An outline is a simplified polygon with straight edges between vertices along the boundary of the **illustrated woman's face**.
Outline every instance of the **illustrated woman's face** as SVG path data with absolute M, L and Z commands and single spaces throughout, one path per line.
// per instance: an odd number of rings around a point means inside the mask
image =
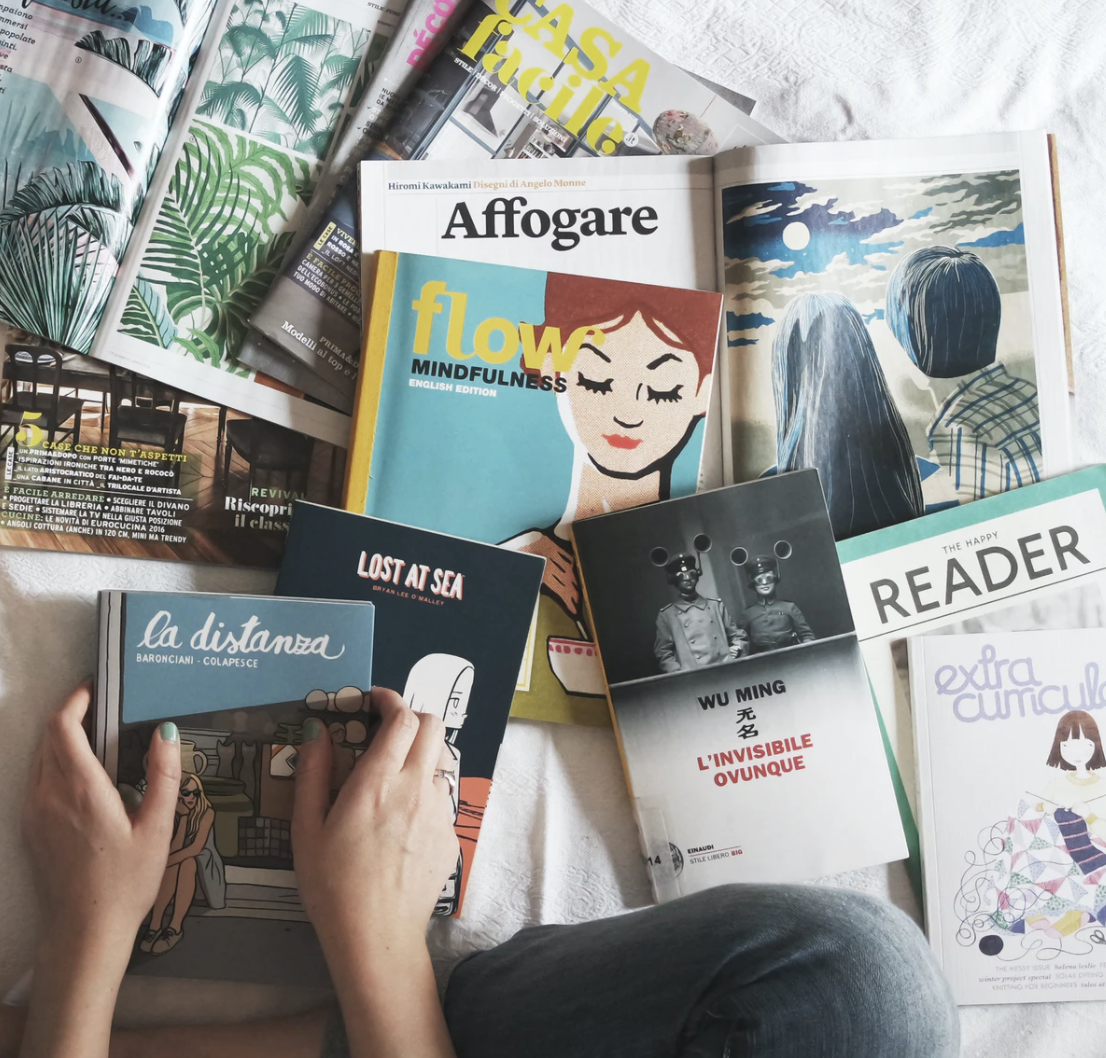
M 692 352 L 667 344 L 653 332 L 638 312 L 626 326 L 606 335 L 601 347 L 584 343 L 566 379 L 568 387 L 563 397 L 572 422 L 570 428 L 600 470 L 620 474 L 637 474 L 669 455 L 682 440 L 693 418 L 705 414 L 708 385 L 699 386 L 699 369 Z
M 176 811 L 177 815 L 186 815 L 196 807 L 199 792 L 193 783 L 186 781 L 181 787 L 179 791 Z
M 1086 764 L 1095 753 L 1095 744 L 1092 739 L 1083 737 L 1081 732 L 1077 729 L 1071 732 L 1071 738 L 1060 742 L 1060 754 L 1064 761 L 1076 767 Z

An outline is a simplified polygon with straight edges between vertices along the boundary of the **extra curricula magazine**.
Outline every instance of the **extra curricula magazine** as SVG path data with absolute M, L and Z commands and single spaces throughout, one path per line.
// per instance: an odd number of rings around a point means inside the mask
M 786 883 L 903 858 L 907 851 L 875 710 L 869 692 L 817 473 L 810 470 L 575 522 L 573 533 L 590 614 L 609 689 L 610 704 L 656 898 L 662 901 L 728 882 Z
M 608 725 L 603 683 L 585 614 L 567 527 L 577 518 L 693 492 L 697 483 L 716 347 L 721 299 L 718 294 L 382 251 L 377 268 L 374 299 L 349 456 L 345 500 L 349 510 L 509 547 L 547 559 L 532 659 L 521 674 L 512 716 Z
M 443 717 L 447 730 L 447 748 L 458 776 L 453 802 L 454 821 L 461 849 L 457 866 L 438 899 L 435 915 L 460 915 L 492 782 L 492 778 L 521 666 L 530 662 L 534 646 L 532 621 L 544 565 L 542 558 L 299 501 L 295 506 L 286 553 L 276 587 L 277 594 L 372 601 L 376 609 L 374 682 L 398 691 L 414 709 Z
M 290 834 L 297 749 L 304 720 L 314 715 L 326 723 L 336 751 L 335 786 L 339 785 L 370 738 L 366 692 L 372 687 L 373 613 L 372 604 L 220 594 L 106 591 L 100 593 L 99 647 L 92 745 L 126 800 L 136 802 L 145 790 L 146 755 L 154 729 L 171 718 L 179 728 L 183 772 L 168 863 L 158 898 L 138 936 L 128 972 L 145 975 L 318 985 L 328 982 L 323 955 L 300 903 L 294 877 Z
M 959 1004 L 1099 1000 L 1106 995 L 1106 759 L 1099 725 L 1106 702 L 1102 673 L 1106 634 L 1102 628 L 1008 632 L 995 626 L 994 631 L 910 637 L 909 658 L 917 747 L 927 933 Z M 1068 613 L 1079 620 L 1077 604 Z
M 703 83 L 665 61 L 584 2 L 552 4 L 539 0 L 479 0 L 468 7 L 439 53 L 414 86 L 369 158 L 453 162 L 482 159 L 622 159 L 636 156 L 711 155 L 724 148 L 775 141 L 777 137 Z M 356 183 L 347 183 L 309 241 L 291 259 L 263 305 L 251 315 L 250 325 L 291 355 L 313 364 L 334 385 L 353 391 L 361 346 Z M 450 175 L 448 167 L 436 170 L 438 177 Z
M 918 882 L 917 834 L 914 822 L 916 780 L 907 653 L 907 637 L 939 633 L 1106 627 L 1106 469 L 1101 465 L 838 543 L 842 572 L 868 675 L 901 781 L 898 791 Z

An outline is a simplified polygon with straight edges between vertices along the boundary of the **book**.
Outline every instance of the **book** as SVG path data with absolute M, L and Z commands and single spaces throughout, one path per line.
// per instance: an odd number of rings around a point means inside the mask
M 761 146 L 739 150 L 716 160 L 718 249 L 727 298 L 727 344 L 720 371 L 727 480 L 745 481 L 775 470 L 818 467 L 837 538 L 845 538 L 1073 470 L 1054 176 L 1045 132 L 895 141 Z
M 1100 465 L 838 543 L 838 554 L 865 665 L 895 765 L 897 793 L 910 845 L 915 885 L 921 891 L 916 796 L 917 787 L 906 642 L 912 635 L 928 635 L 965 625 L 968 631 L 1095 627 L 1106 624 L 1102 601 L 1106 587 L 1106 469 Z
M 608 725 L 603 683 L 587 626 L 567 527 L 576 517 L 693 492 L 697 484 L 722 300 L 718 294 L 382 251 L 377 266 L 373 308 L 347 465 L 344 506 L 349 510 L 510 547 L 547 558 L 532 662 L 520 676 L 512 716 Z
M 400 692 L 413 709 L 441 716 L 447 727 L 447 746 L 459 776 L 452 807 L 461 856 L 437 903 L 435 915 L 461 915 L 496 762 L 520 668 L 534 647 L 530 628 L 544 566 L 542 558 L 304 502 L 297 502 L 276 590 L 281 596 L 320 595 L 335 599 L 372 600 L 377 610 L 374 681 Z
M 290 836 L 296 755 L 304 721 L 312 715 L 324 721 L 335 744 L 335 784 L 340 783 L 369 740 L 371 720 L 366 693 L 372 686 L 374 613 L 371 603 L 176 592 L 102 591 L 99 600 L 99 647 L 90 743 L 129 804 L 139 800 L 145 787 L 146 754 L 155 728 L 168 718 L 178 725 L 183 771 L 169 862 L 159 897 L 137 939 L 128 972 L 141 975 L 222 979 L 277 984 L 327 984 L 325 961 L 296 889 Z
M 905 857 L 907 849 L 817 472 L 808 470 L 577 521 L 572 530 L 619 743 L 655 896 L 664 901 L 727 882 L 790 883 Z
M 738 144 L 772 142 L 777 137 L 724 99 L 699 80 L 668 63 L 585 3 L 548 5 L 542 0 L 479 0 L 465 10 L 451 35 L 397 111 L 368 158 L 436 159 L 607 158 L 668 154 L 707 155 Z M 352 393 L 360 351 L 361 313 L 356 294 L 358 285 L 356 184 L 348 180 L 300 252 L 292 257 L 264 304 L 251 317 L 251 326 L 289 354 L 314 364 L 319 372 Z
M 10 340 L 0 324 L 0 381 L 24 387 L 0 400 L 0 545 L 65 551 L 275 568 L 282 552 L 294 497 L 302 496 L 333 505 L 340 501 L 346 449 L 227 408 L 129 371 L 35 341 Z
M 1104 700 L 1099 664 L 1106 646 L 1106 631 L 1099 627 L 1010 632 L 995 620 L 986 631 L 965 632 L 978 624 L 970 618 L 936 633 L 909 638 L 909 663 L 918 756 L 919 799 L 925 878 L 926 926 L 931 945 L 960 1004 L 1046 1002 L 1101 999 L 1106 992 L 1102 974 L 1106 967 L 1106 764 L 1099 725 Z M 1081 604 L 1071 593 L 1050 608 L 1067 623 L 1082 620 Z

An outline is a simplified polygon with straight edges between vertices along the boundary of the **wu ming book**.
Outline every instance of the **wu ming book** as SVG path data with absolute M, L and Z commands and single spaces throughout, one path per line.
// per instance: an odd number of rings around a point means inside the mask
M 460 916 L 473 871 L 484 813 L 490 799 L 494 769 L 520 671 L 531 660 L 535 645 L 531 625 L 545 564 L 540 557 L 308 503 L 296 504 L 289 539 L 276 590 L 282 596 L 325 594 L 328 598 L 373 601 L 377 617 L 375 682 L 398 691 L 414 709 L 441 716 L 447 728 L 446 742 L 458 779 L 453 795 L 454 822 L 461 855 L 437 902 L 434 914 Z
M 664 901 L 727 882 L 789 883 L 903 858 L 907 851 L 880 729 L 865 674 L 817 472 L 808 470 L 579 521 L 572 527 L 589 608 L 609 689 L 609 699 L 655 895 Z
M 372 687 L 374 612 L 371 603 L 193 593 L 106 591 L 100 593 L 99 647 L 92 743 L 112 780 L 132 803 L 144 793 L 147 753 L 154 730 L 167 718 L 178 724 L 183 771 L 168 862 L 159 895 L 137 937 L 129 971 L 142 975 L 236 980 L 278 984 L 326 984 L 326 968 L 312 928 L 300 904 L 294 876 L 290 835 L 297 749 L 304 720 L 314 715 L 326 722 L 338 762 L 332 781 L 336 789 L 369 741 L 371 720 L 366 694 Z
M 1102 733 L 1106 694 L 1102 663 L 1106 648 L 1106 629 L 1007 631 L 998 623 L 988 631 L 974 631 L 972 621 L 961 621 L 938 633 L 909 638 L 909 670 L 917 745 L 919 813 L 925 881 L 926 931 L 959 1004 L 1100 1000 L 1106 997 L 1106 761 Z
M 692 493 L 698 480 L 716 353 L 722 299 L 716 293 L 421 256 L 381 252 L 347 467 L 344 505 L 350 511 L 503 546 L 547 559 L 537 612 L 535 650 L 519 679 L 512 714 L 531 719 L 609 725 L 602 681 L 567 528 L 575 518 Z

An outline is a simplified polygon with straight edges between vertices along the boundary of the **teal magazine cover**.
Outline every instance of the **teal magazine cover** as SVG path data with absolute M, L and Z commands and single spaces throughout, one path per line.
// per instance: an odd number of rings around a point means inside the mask
M 146 755 L 154 729 L 167 718 L 176 722 L 180 733 L 183 772 L 170 855 L 159 895 L 136 940 L 129 972 L 145 975 L 295 984 L 326 984 L 326 967 L 296 890 L 290 837 L 296 756 L 304 720 L 313 715 L 325 722 L 336 750 L 335 791 L 369 741 L 371 724 L 366 694 L 371 689 L 374 613 L 372 603 L 192 593 L 105 591 L 100 594 L 100 644 L 92 738 L 95 750 L 126 799 L 137 800 L 144 792 Z
M 604 688 L 587 622 L 567 527 L 577 518 L 691 493 L 696 487 L 715 356 L 721 299 L 719 294 L 383 251 L 380 260 L 347 472 L 345 506 L 350 510 L 539 555 L 548 561 L 537 611 L 537 643 L 532 664 L 521 674 L 512 715 L 538 719 L 608 725 Z

